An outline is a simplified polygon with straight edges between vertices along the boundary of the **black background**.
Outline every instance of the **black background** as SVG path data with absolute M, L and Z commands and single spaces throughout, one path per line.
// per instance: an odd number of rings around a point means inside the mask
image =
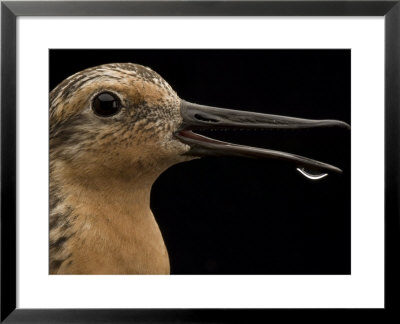
M 233 158 L 206 158 L 176 165 L 163 173 L 153 186 L 151 205 L 164 237 L 170 256 L 172 274 L 350 274 L 350 132 L 342 129 L 312 129 L 314 130 L 214 133 L 213 137 L 243 144 L 281 150 L 299 154 L 338 166 L 344 171 L 342 175 L 333 174 L 319 181 L 312 181 L 300 175 L 291 164 L 276 161 Z M 175 90 L 181 98 L 192 102 L 226 108 L 255 111 L 306 118 L 343 120 L 350 124 L 350 50 L 50 50 L 50 90 L 70 75 L 85 68 L 106 63 L 129 62 L 147 65 L 160 74 Z

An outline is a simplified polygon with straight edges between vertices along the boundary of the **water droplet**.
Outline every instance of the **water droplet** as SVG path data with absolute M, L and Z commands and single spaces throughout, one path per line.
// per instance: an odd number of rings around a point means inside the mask
M 307 171 L 303 168 L 297 168 L 297 172 L 298 171 L 304 176 L 309 179 L 314 180 L 319 180 L 327 176 L 329 174 L 325 173 L 312 173 L 311 171 Z

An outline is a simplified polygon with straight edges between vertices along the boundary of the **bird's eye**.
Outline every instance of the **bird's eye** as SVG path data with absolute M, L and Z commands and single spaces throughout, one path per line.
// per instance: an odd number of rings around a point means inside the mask
M 99 94 L 93 99 L 92 106 L 93 111 L 99 116 L 106 117 L 112 116 L 116 114 L 120 111 L 121 107 L 121 102 L 119 98 L 115 95 L 111 93 L 107 92 L 104 92 Z

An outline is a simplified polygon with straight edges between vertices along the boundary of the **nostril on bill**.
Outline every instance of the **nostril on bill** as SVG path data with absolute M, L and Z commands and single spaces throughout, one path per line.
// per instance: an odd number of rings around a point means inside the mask
M 212 118 L 206 117 L 202 115 L 198 114 L 195 114 L 194 117 L 198 120 L 208 122 L 216 123 L 219 121 L 217 120 Z

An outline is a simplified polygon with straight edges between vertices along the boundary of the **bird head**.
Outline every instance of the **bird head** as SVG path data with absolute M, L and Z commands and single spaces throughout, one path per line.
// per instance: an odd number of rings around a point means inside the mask
M 145 174 L 157 175 L 173 164 L 192 159 L 184 155 L 189 149 L 188 145 L 181 142 L 173 135 L 183 122 L 179 107 L 181 101 L 175 92 L 163 78 L 149 68 L 135 64 L 108 64 L 87 69 L 73 75 L 66 79 L 50 92 L 50 144 L 51 160 L 60 161 L 71 166 L 85 176 L 110 175 L 127 179 Z
M 204 129 L 216 129 L 255 128 L 253 129 L 326 127 L 335 126 L 350 128 L 346 123 L 334 120 L 311 120 L 217 108 L 195 104 L 182 100 L 165 80 L 150 68 L 135 64 L 125 63 L 102 65 L 84 70 L 69 77 L 50 92 L 50 147 L 51 161 L 57 161 L 66 165 L 85 177 L 111 175 L 126 180 L 145 174 L 156 177 L 171 165 L 198 157 L 214 155 L 229 155 L 259 158 L 271 158 L 289 161 L 300 167 L 326 172 L 340 172 L 341 170 L 331 165 L 288 153 L 233 144 L 212 139 L 194 132 Z

